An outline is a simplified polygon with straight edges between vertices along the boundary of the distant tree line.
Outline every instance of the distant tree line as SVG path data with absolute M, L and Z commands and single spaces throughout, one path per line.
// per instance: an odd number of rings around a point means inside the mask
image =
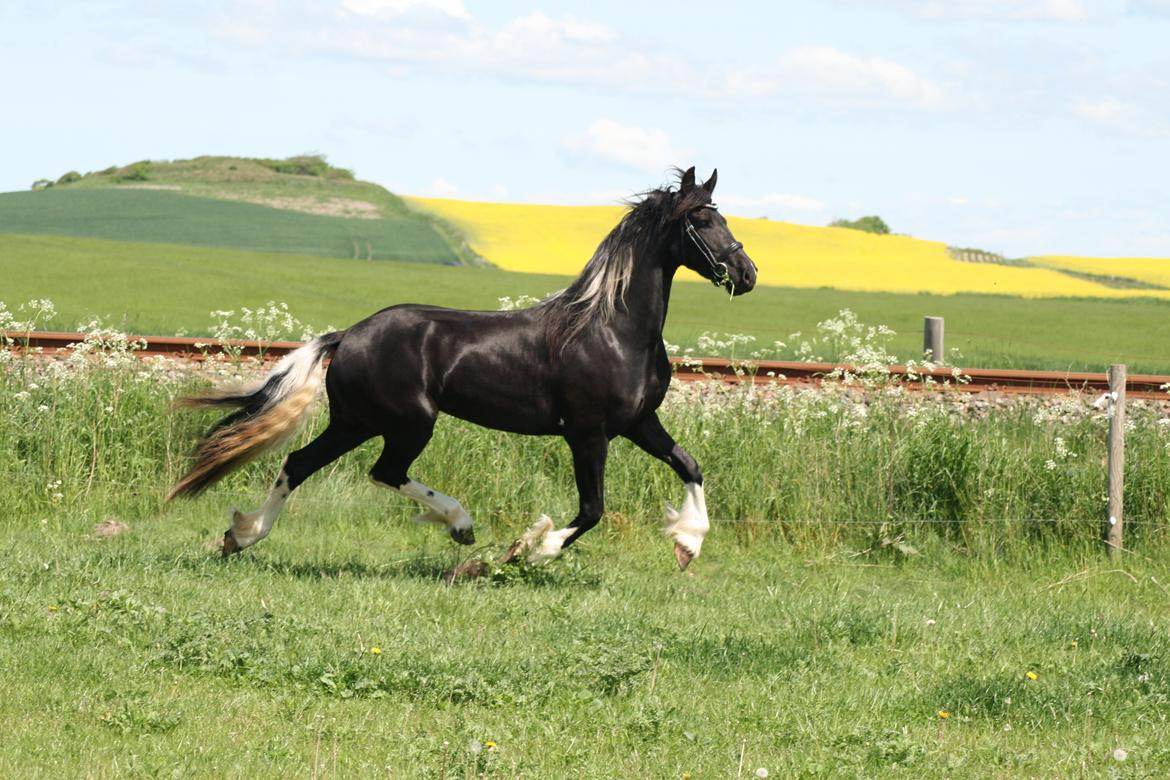
M 890 233 L 889 227 L 880 216 L 871 215 L 861 217 L 855 220 L 840 219 L 836 219 L 829 223 L 829 227 L 837 227 L 853 229 L 880 235 L 886 235 Z

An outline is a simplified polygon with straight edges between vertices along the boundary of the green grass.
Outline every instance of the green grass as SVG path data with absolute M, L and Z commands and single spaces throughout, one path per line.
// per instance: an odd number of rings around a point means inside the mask
M 16 478 L 0 481 L 0 719 L 5 735 L 0 776 L 659 777 L 736 777 L 766 766 L 772 777 L 1150 777 L 1170 772 L 1170 644 L 1165 537 L 1170 480 L 1165 435 L 1152 412 L 1132 414 L 1130 553 L 1105 561 L 1095 540 L 1101 513 L 1103 425 L 1076 407 L 1027 406 L 963 417 L 945 402 L 856 404 L 846 396 L 782 393 L 771 400 L 715 392 L 671 401 L 663 419 L 704 465 L 714 527 L 690 576 L 675 571 L 669 543 L 658 534 L 662 501 L 682 494 L 669 470 L 619 441 L 611 451 L 607 518 L 564 557 L 544 568 L 521 567 L 450 588 L 441 573 L 468 552 L 407 519 L 418 509 L 363 478 L 377 450 L 369 445 L 313 478 L 292 497 L 269 540 L 225 563 L 206 547 L 223 532 L 227 506 L 258 504 L 280 456 L 272 455 L 193 502 L 159 503 L 205 416 L 169 412 L 169 398 L 193 386 L 188 375 L 116 358 L 100 369 L 11 362 L 0 373 L 0 458 Z M 568 450 L 557 440 L 503 435 L 446 419 L 413 473 L 463 500 L 477 522 L 482 555 L 496 554 L 541 510 L 563 523 L 576 508 Z M 90 531 L 103 520 L 127 523 L 129 532 L 97 540 Z M 473 754 L 472 740 L 498 748 Z
M 65 331 L 97 315 L 125 330 L 153 335 L 181 332 L 206 335 L 212 326 L 209 310 L 259 306 L 269 300 L 285 301 L 300 319 L 319 328 L 346 326 L 389 304 L 413 301 L 468 308 L 497 308 L 499 296 L 542 296 L 567 285 L 567 277 L 509 273 L 491 269 L 322 259 L 313 257 L 55 237 L 0 235 L 0 273 L 5 278 L 2 299 L 11 308 L 34 297 L 53 299 L 61 314 L 49 325 Z M 799 331 L 809 337 L 818 323 L 848 306 L 866 322 L 886 324 L 899 333 L 890 346 L 903 360 L 920 354 L 923 316 L 945 316 L 947 347 L 960 350 L 962 366 L 1103 370 L 1112 362 L 1127 362 L 1130 372 L 1170 373 L 1165 344 L 1170 343 L 1170 301 L 1032 300 L 980 295 L 932 296 L 762 287 L 734 300 L 704 283 L 677 282 L 665 332 L 668 342 L 693 346 L 704 331 L 746 333 L 758 340 L 740 355 L 778 340 L 796 344 L 789 334 Z
M 201 197 L 171 191 L 123 188 L 95 189 L 55 188 L 46 191 L 0 194 L 0 229 L 3 233 L 60 235 L 122 241 L 171 243 L 179 245 L 318 255 L 327 257 L 456 264 L 460 258 L 431 222 L 406 212 L 374 219 L 355 219 L 297 212 L 248 203 Z
M 61 512 L 35 532 L 11 530 L 0 558 L 0 643 L 5 743 L 0 770 L 5 776 L 652 777 L 736 777 L 741 755 L 746 777 L 765 766 L 773 777 L 1152 777 L 1170 772 L 1169 674 L 1163 567 L 1130 559 L 1123 575 L 1098 559 L 1066 555 L 967 561 L 948 554 L 897 567 L 859 565 L 840 555 L 740 546 L 719 538 L 691 578 L 672 571 L 665 545 L 651 533 L 596 533 L 573 555 L 536 574 L 447 588 L 437 578 L 455 556 L 435 535 L 323 503 L 291 512 L 264 547 L 223 564 L 201 546 L 216 526 L 205 506 L 135 522 L 130 533 L 105 542 L 89 539 L 90 511 Z M 498 743 L 495 751 L 469 752 L 471 741 Z

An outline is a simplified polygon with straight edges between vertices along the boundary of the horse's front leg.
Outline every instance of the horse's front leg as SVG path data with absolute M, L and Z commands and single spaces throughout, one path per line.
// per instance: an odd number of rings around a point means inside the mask
M 608 449 L 608 439 L 602 432 L 585 436 L 566 436 L 573 458 L 575 479 L 579 495 L 579 510 L 575 518 L 564 528 L 555 531 L 551 520 L 545 515 L 514 543 L 502 561 L 511 562 L 526 548 L 531 550 L 527 559 L 534 563 L 542 563 L 557 557 L 561 551 L 598 523 L 604 512 L 604 472 Z
M 675 540 L 675 559 L 681 570 L 685 570 L 691 561 L 699 556 L 703 540 L 709 529 L 709 524 L 703 488 L 703 478 L 700 468 L 692 456 L 675 442 L 671 435 L 664 429 L 655 413 L 652 412 L 622 434 L 649 454 L 667 463 L 679 476 L 685 484 L 686 495 L 681 509 L 676 510 L 672 505 L 666 503 L 666 517 L 668 524 L 664 531 Z

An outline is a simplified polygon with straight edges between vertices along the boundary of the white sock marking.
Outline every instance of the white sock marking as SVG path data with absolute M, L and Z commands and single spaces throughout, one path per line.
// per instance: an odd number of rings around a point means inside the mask
M 677 510 L 668 502 L 666 506 L 666 518 L 669 524 L 664 530 L 665 534 L 669 535 L 695 557 L 699 557 L 703 540 L 709 529 L 709 523 L 702 484 L 697 483 L 686 483 L 686 496 L 681 510 Z
M 233 514 L 232 536 L 241 549 L 251 546 L 267 536 L 291 491 L 288 485 L 288 475 L 282 466 L 276 482 L 262 506 L 253 512 Z
M 391 487 L 401 494 L 426 506 L 429 510 L 413 518 L 417 522 L 438 524 L 450 529 L 464 530 L 473 528 L 473 522 L 468 514 L 457 500 L 430 488 L 412 479 L 400 487 Z
M 564 542 L 577 530 L 571 526 L 562 529 L 545 533 L 539 546 L 532 550 L 528 558 L 529 563 L 540 564 L 545 563 L 557 557 L 562 551 Z M 548 523 L 551 527 L 551 519 Z

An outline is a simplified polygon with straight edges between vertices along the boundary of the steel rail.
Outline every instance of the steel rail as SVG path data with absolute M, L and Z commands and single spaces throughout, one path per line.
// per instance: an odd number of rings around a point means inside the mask
M 906 386 L 924 389 L 944 389 L 968 392 L 996 392 L 1012 394 L 1054 394 L 1077 392 L 1098 394 L 1108 392 L 1108 375 L 1104 372 L 1046 371 L 939 367 L 932 369 L 895 365 L 887 367 L 891 378 L 916 380 Z M 711 358 L 671 357 L 676 377 L 681 380 L 716 380 L 727 383 L 785 384 L 816 383 L 839 376 L 842 371 L 855 372 L 857 368 L 846 364 Z M 220 341 L 209 338 L 165 336 L 129 336 L 147 346 L 133 353 L 141 357 L 162 356 L 198 361 L 226 354 L 224 347 L 238 351 L 241 357 L 278 358 L 301 346 L 303 342 L 279 341 L 265 343 L 241 340 Z M 22 332 L 0 331 L 0 341 L 19 351 L 28 350 L 47 355 L 67 352 L 71 345 L 84 341 L 87 335 L 79 332 Z M 1127 377 L 1127 396 L 1138 398 L 1170 400 L 1165 387 L 1170 384 L 1170 376 L 1132 374 Z

